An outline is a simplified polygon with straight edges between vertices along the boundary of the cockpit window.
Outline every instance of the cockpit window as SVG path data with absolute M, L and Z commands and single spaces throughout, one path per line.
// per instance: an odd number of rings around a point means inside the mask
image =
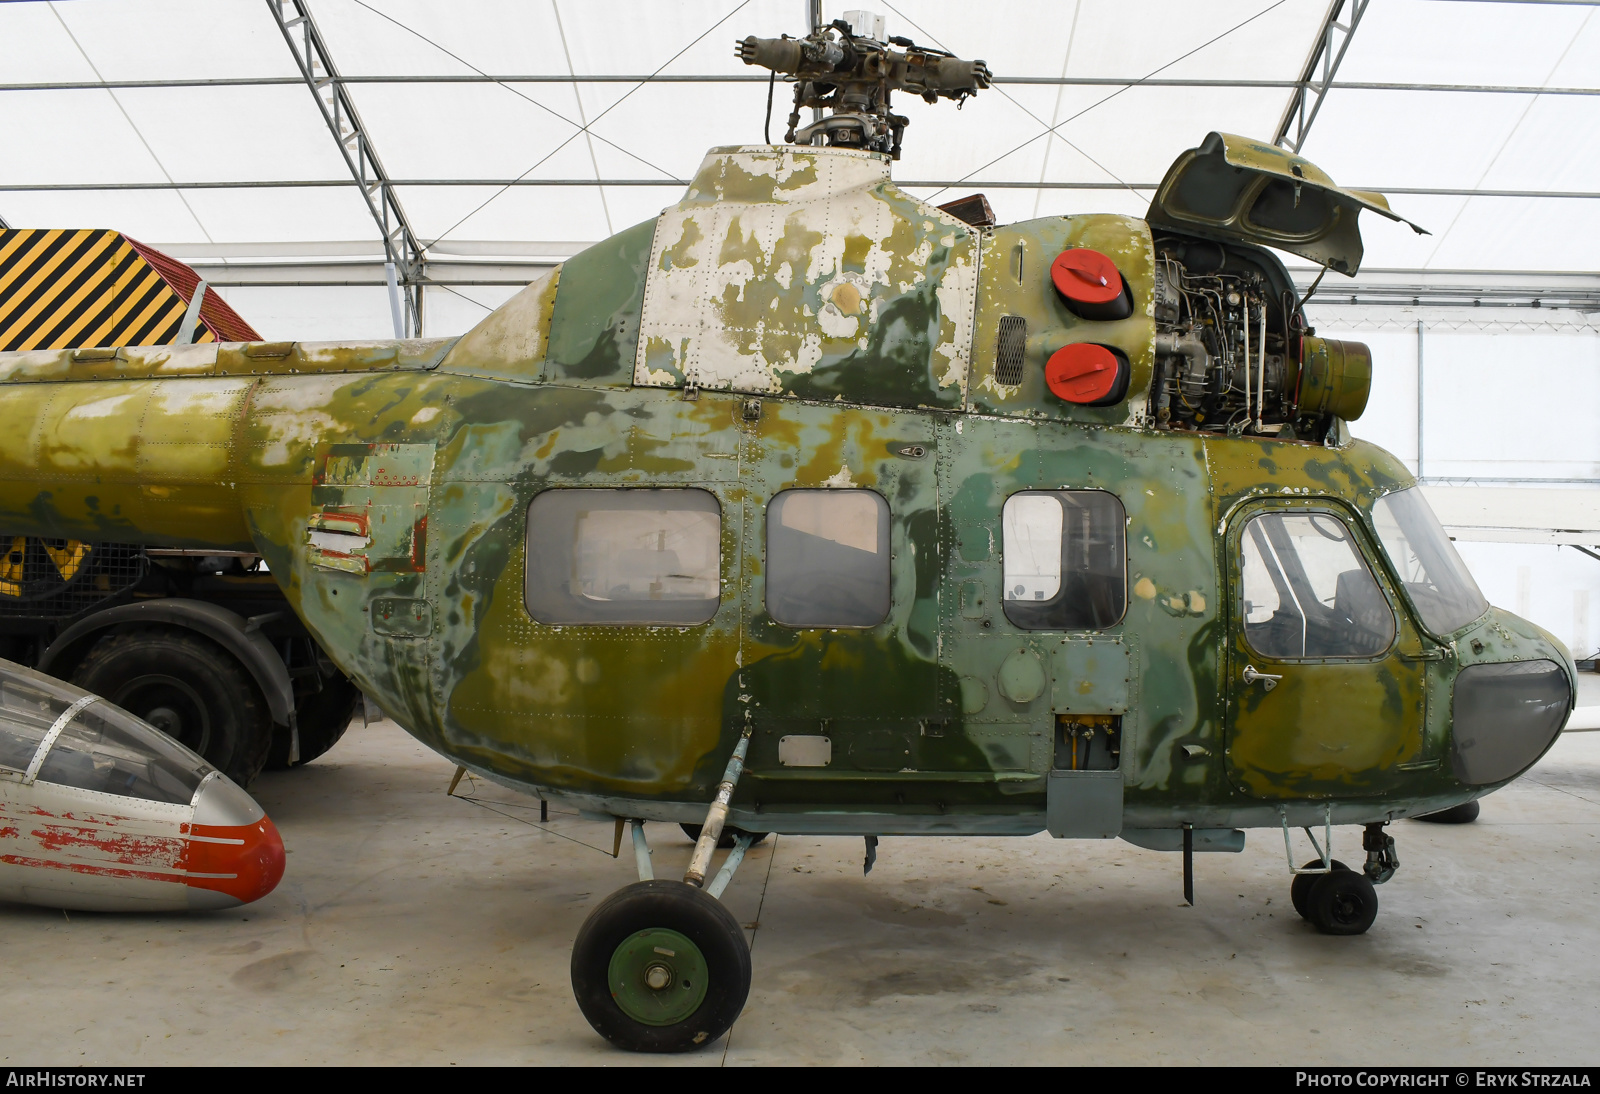
M 12 672 L 0 671 L 0 766 L 19 772 L 26 771 L 42 740 L 57 716 L 77 698 L 57 682 L 30 679 L 38 675 L 18 667 Z
M 178 747 L 166 737 L 109 703 L 97 702 L 83 709 L 65 726 L 37 772 L 40 781 L 170 804 L 189 804 L 209 768 L 199 758 Z
M 1424 624 L 1436 634 L 1448 634 L 1479 618 L 1489 606 L 1418 486 L 1384 496 L 1373 505 L 1373 521 L 1379 539 Z
M 1241 535 L 1240 557 L 1245 639 L 1251 648 L 1265 658 L 1284 659 L 1371 657 L 1385 652 L 1396 634 L 1394 613 L 1344 524 L 1330 514 L 1309 512 L 1264 513 L 1249 520 Z
M 34 770 L 38 781 L 171 804 L 187 804 L 211 768 L 204 760 L 122 709 L 31 670 L 0 662 L 0 766 L 22 774 Z

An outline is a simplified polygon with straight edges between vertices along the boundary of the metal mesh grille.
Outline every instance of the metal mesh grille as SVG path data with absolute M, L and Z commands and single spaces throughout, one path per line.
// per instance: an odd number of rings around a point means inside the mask
M 1000 318 L 998 326 L 994 374 L 995 382 L 1005 386 L 1014 386 L 1023 382 L 1024 352 L 1027 335 L 1027 322 L 1022 316 L 1007 315 Z
M 0 617 L 34 617 L 55 618 L 72 616 L 120 594 L 143 577 L 147 563 L 138 547 L 112 543 L 90 544 L 71 540 L 0 535 Z

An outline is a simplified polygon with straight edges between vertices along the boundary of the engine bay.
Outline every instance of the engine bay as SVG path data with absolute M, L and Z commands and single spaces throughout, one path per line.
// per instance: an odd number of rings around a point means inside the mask
M 1361 343 L 1321 338 L 1306 323 L 1299 298 L 1283 265 L 1269 252 L 1257 246 L 1169 234 L 1156 235 L 1152 312 L 1156 323 L 1155 368 L 1150 389 L 1149 420 L 1157 429 L 1192 430 L 1322 441 L 1336 419 L 1352 420 L 1362 413 L 1370 386 L 1371 352 Z
M 1308 333 L 1293 286 L 1280 263 L 1257 248 L 1178 236 L 1157 236 L 1155 243 L 1153 310 L 1157 326 L 1155 370 L 1151 386 L 1150 416 L 1157 428 L 1277 434 L 1294 419 L 1295 356 L 1300 338 Z

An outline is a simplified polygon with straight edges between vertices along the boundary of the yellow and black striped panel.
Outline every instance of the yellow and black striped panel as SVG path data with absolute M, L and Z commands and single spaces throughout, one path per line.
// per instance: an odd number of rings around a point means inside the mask
M 0 351 L 58 348 L 167 344 L 176 338 L 188 304 L 118 231 L 107 229 L 0 229 Z M 203 322 L 196 328 L 195 342 L 216 340 Z

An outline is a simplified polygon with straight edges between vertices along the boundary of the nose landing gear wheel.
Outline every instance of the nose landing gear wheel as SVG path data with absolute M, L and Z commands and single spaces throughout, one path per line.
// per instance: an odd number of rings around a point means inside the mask
M 579 932 L 572 953 L 571 976 L 575 999 L 593 1028 L 616 1046 L 633 1051 L 683 1052 L 714 1042 L 732 1026 L 746 1001 L 751 980 L 750 952 L 738 923 L 722 903 L 698 888 L 678 881 L 654 880 L 634 883 L 609 896 L 586 920 Z
M 1411 819 L 1426 822 L 1444 824 L 1457 824 L 1470 823 L 1478 819 L 1482 808 L 1476 799 L 1457 806 L 1436 812 L 1417 816 Z
M 1336 869 L 1329 873 L 1318 877 L 1307 896 L 1307 917 L 1321 933 L 1342 936 L 1358 935 L 1366 932 L 1375 920 L 1378 903 L 1373 883 L 1364 875 L 1347 869 Z
M 1312 887 L 1324 874 L 1295 874 L 1291 884 L 1291 901 L 1295 910 L 1301 917 L 1309 920 L 1308 899 Z M 1316 859 L 1304 864 L 1301 869 L 1321 869 L 1322 859 Z M 1348 870 L 1348 866 L 1336 859 L 1331 861 L 1331 866 L 1334 871 Z

